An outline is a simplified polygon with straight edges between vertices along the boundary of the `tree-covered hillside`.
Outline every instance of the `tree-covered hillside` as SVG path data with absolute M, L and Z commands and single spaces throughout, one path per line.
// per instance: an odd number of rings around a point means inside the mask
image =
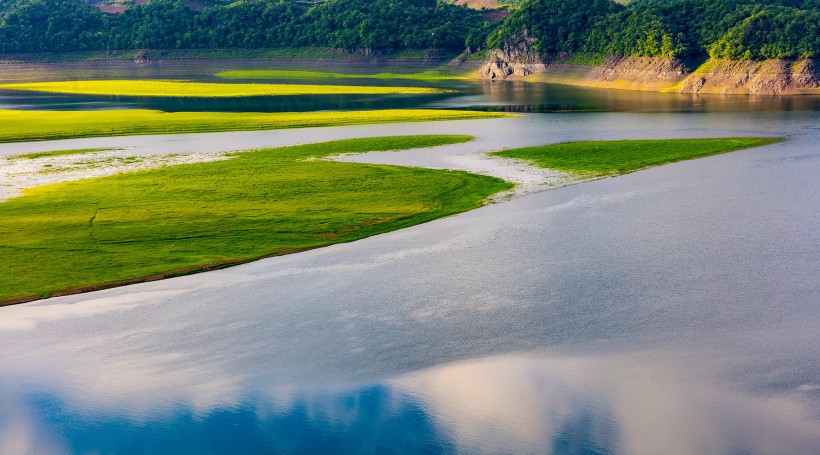
M 820 56 L 820 0 L 636 0 L 624 6 L 607 0 L 528 0 L 510 14 L 509 18 L 488 36 L 488 45 L 497 47 L 527 38 L 534 39 L 534 49 L 548 54 L 586 52 L 600 54 L 682 57 L 709 55 L 713 57 L 736 59 L 811 58 Z
M 87 0 L 0 0 L 0 53 L 51 52 L 91 50 L 325 47 L 380 53 L 399 50 L 437 48 L 455 51 L 505 47 L 524 42 L 549 58 L 572 54 L 688 57 L 707 56 L 734 59 L 813 58 L 820 56 L 820 0 L 634 0 L 623 5 L 610 0 L 520 0 L 508 3 L 510 16 L 492 21 L 482 12 L 453 4 L 453 0 L 236 0 L 208 0 L 195 9 L 178 0 L 155 0 L 139 5 L 127 0 L 128 8 L 120 14 L 105 13 Z
M 483 23 L 481 13 L 464 7 L 428 0 L 332 0 L 316 3 L 293 0 L 240 0 L 231 4 L 207 7 L 200 11 L 187 6 L 180 0 L 153 0 L 148 3 L 131 6 L 121 14 L 104 13 L 84 0 L 0 0 L 0 53 L 84 50 L 114 50 L 150 48 L 270 48 L 315 46 L 383 51 L 411 48 L 463 49 L 468 33 Z

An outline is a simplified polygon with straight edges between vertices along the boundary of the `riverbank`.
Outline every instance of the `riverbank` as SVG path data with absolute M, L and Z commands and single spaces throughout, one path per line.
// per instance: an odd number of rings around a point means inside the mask
M 454 58 L 459 54 L 435 49 L 409 49 L 388 53 L 366 53 L 362 51 L 319 47 L 304 47 L 302 48 L 273 48 L 251 49 L 232 48 L 220 49 L 142 49 L 132 50 L 55 52 L 8 54 L 0 55 L 0 63 L 40 63 L 122 61 L 145 64 L 157 61 L 182 60 L 280 59 L 336 60 L 341 61 L 400 61 L 445 62 Z
M 820 95 L 820 66 L 817 61 L 808 59 L 800 60 L 735 61 L 715 59 L 686 61 L 675 58 L 660 57 L 612 56 L 575 64 L 573 57 L 560 61 L 549 61 L 528 48 L 491 52 L 479 72 L 482 78 L 489 80 L 514 79 L 597 88 L 699 94 L 786 95 Z
M 6 159 L 9 163 L 24 161 L 27 166 L 56 173 L 51 176 L 39 176 L 42 186 L 30 189 L 0 205 L 0 230 L 7 233 L 3 247 L 13 271 L 0 278 L 0 306 L 51 296 L 70 294 L 212 270 L 275 255 L 288 254 L 395 230 L 475 208 L 486 203 L 668 163 L 772 143 L 776 138 L 687 139 L 670 141 L 582 142 L 502 151 L 503 159 L 487 153 L 460 155 L 459 170 L 429 169 L 351 161 L 351 157 L 377 152 L 460 144 L 473 139 L 468 136 L 439 135 L 355 139 L 228 154 L 141 156 L 133 151 L 84 151 L 30 154 Z M 102 169 L 96 178 L 82 178 L 83 166 Z M 557 147 L 559 162 L 549 161 Z
M 484 205 L 486 197 L 513 187 L 503 180 L 464 172 L 353 163 L 341 163 L 322 159 L 335 154 L 401 150 L 463 143 L 474 138 L 461 135 L 432 135 L 355 139 L 237 153 L 221 159 L 53 184 L 26 190 L 22 196 L 0 203 L 0 232 L 4 232 L 2 249 L 7 272 L 0 277 L 0 305 L 188 274 L 364 238 L 463 212 Z
M 75 79 L 101 70 L 121 72 L 123 77 L 161 67 L 173 73 L 174 65 L 184 66 L 191 61 L 201 61 L 203 67 L 217 67 L 222 77 L 250 79 L 285 79 L 290 72 L 293 79 L 326 79 L 356 77 L 375 79 L 452 80 L 456 79 L 517 80 L 609 89 L 699 94 L 770 95 L 820 95 L 820 64 L 813 59 L 795 60 L 739 61 L 713 59 L 705 60 L 681 60 L 676 58 L 625 56 L 573 56 L 557 61 L 549 61 L 529 49 L 496 50 L 466 55 L 445 54 L 434 50 L 409 50 L 388 54 L 370 55 L 330 48 L 288 48 L 284 49 L 224 49 L 106 52 L 78 52 L 62 54 L 41 54 L 9 55 L 0 57 L 0 80 L 10 82 Z M 202 73 L 202 77 L 211 77 L 217 73 Z M 50 76 L 58 68 L 60 73 Z

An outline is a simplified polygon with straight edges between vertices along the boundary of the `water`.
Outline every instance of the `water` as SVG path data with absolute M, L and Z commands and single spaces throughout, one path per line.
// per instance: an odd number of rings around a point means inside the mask
M 815 109 L 732 109 L 725 111 L 646 113 L 635 112 L 534 114 L 515 119 L 243 133 L 58 141 L 57 147 L 122 140 L 149 154 L 170 146 L 192 153 L 230 148 L 360 136 L 444 131 L 473 133 L 478 141 L 434 150 L 362 155 L 356 160 L 442 167 L 459 166 L 475 151 L 578 139 L 783 135 L 790 141 L 536 194 L 412 228 L 354 242 L 209 273 L 2 308 L 0 322 L 0 453 L 348 453 L 815 454 L 820 452 L 820 181 L 820 113 Z M 0 153 L 34 146 L 9 144 Z
M 253 60 L 186 62 L 153 62 L 147 65 L 136 65 L 130 62 L 98 62 L 94 65 L 74 63 L 31 65 L 0 64 L 0 83 L 60 80 L 96 79 L 162 79 L 245 83 L 274 82 L 320 84 L 430 86 L 458 90 L 457 94 L 421 96 L 374 96 L 370 95 L 253 97 L 230 99 L 206 99 L 94 96 L 24 93 L 0 89 L 0 109 L 151 109 L 167 111 L 288 112 L 298 111 L 415 108 L 479 109 L 518 112 L 611 112 L 616 111 L 639 112 L 750 112 L 773 111 L 815 111 L 820 109 L 820 96 L 781 97 L 775 96 L 747 96 L 691 95 L 596 89 L 514 81 L 483 82 L 466 80 L 422 81 L 395 79 L 335 79 L 249 80 L 216 78 L 213 74 L 236 69 L 289 69 L 353 74 L 386 72 L 399 73 L 416 73 L 430 69 L 430 64 L 424 65 L 403 61 L 346 62 L 342 61 L 327 62 L 298 60 L 281 61 Z

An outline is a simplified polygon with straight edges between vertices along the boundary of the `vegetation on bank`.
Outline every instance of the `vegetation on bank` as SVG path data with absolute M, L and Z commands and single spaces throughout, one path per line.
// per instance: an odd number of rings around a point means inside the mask
M 429 71 L 414 73 L 392 73 L 386 72 L 371 74 L 351 74 L 315 71 L 265 69 L 267 70 L 235 70 L 218 73 L 214 76 L 229 79 L 382 79 L 387 80 L 396 79 L 430 81 L 469 79 L 465 76 L 448 74 L 437 71 Z
M 208 49 L 238 49 L 228 57 L 260 54 L 252 50 L 280 48 L 282 56 L 317 58 L 384 55 L 409 51 L 422 57 L 420 49 L 444 49 L 446 55 L 519 45 L 525 41 L 547 57 L 560 59 L 573 53 L 698 58 L 706 56 L 734 59 L 813 58 L 820 56 L 820 0 L 634 0 L 623 5 L 610 0 L 526 0 L 502 2 L 509 8 L 509 15 L 490 15 L 443 0 L 328 0 L 316 3 L 297 0 L 206 0 L 201 10 L 184 5 L 183 0 L 155 0 L 130 7 L 121 14 L 104 13 L 85 0 L 0 0 L 0 54 L 82 51 L 107 51 L 107 55 L 121 55 L 121 51 L 144 49 L 182 50 L 209 55 Z M 319 50 L 300 54 L 298 48 Z
M 410 226 L 475 208 L 487 197 L 512 186 L 499 179 L 462 172 L 318 160 L 335 154 L 408 149 L 464 142 L 473 139 L 468 136 L 406 136 L 347 140 L 244 152 L 229 160 L 176 166 L 93 179 L 51 185 L 27 190 L 23 196 L 0 203 L 0 249 L 5 269 L 0 276 L 0 302 L 29 298 L 41 298 L 60 292 L 95 288 L 199 271 L 354 240 Z
M 574 173 L 586 177 L 594 177 L 618 175 L 660 165 L 780 142 L 783 138 L 761 137 L 732 138 L 601 141 L 572 142 L 499 151 L 493 154 L 505 157 L 526 160 L 542 167 Z
M 191 133 L 225 131 L 241 131 L 389 123 L 499 118 L 509 116 L 501 113 L 451 110 L 397 109 L 387 110 L 335 112 L 275 113 L 177 112 L 167 112 L 147 110 L 63 111 L 44 111 L 0 110 L 0 142 L 10 142 L 106 136 Z
M 328 85 L 280 84 L 229 84 L 177 81 L 133 80 L 83 80 L 79 81 L 44 82 L 9 84 L 0 84 L 0 90 L 12 90 L 54 93 L 113 96 L 166 97 L 226 98 L 231 97 L 313 95 L 405 95 L 451 93 L 451 90 L 423 87 L 400 87 Z

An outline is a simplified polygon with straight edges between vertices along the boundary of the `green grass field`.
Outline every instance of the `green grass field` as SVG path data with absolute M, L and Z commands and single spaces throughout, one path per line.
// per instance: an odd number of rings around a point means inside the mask
M 148 110 L 66 111 L 36 111 L 0 110 L 0 142 L 10 142 L 103 136 L 113 136 L 151 134 L 168 134 L 225 131 L 237 131 L 391 123 L 498 118 L 510 116 L 506 114 L 472 111 L 409 109 L 366 111 L 286 113 L 239 113 L 183 112 L 170 113 Z
M 453 91 L 444 89 L 417 87 L 397 87 L 289 84 L 229 84 L 180 81 L 132 80 L 83 80 L 81 81 L 72 81 L 0 84 L 0 89 L 7 90 L 44 92 L 51 93 L 114 96 L 223 98 L 233 97 L 303 95 L 403 95 L 449 93 Z
M 775 143 L 784 140 L 780 138 L 759 137 L 745 138 L 684 139 L 650 140 L 598 141 L 571 142 L 550 145 L 506 150 L 492 153 L 499 156 L 527 160 L 541 167 L 569 172 L 591 177 L 623 174 L 659 165 Z
M 434 71 L 429 71 L 414 73 L 393 73 L 387 72 L 371 74 L 355 74 L 337 73 L 314 71 L 292 70 L 234 70 L 215 74 L 218 77 L 229 79 L 382 79 L 386 80 L 397 79 L 430 81 L 447 80 L 460 80 L 469 79 L 465 76 L 452 75 Z
M 473 139 L 467 136 L 411 136 L 347 140 L 239 153 L 231 160 L 175 166 L 86 180 L 55 184 L 27 190 L 22 196 L 0 203 L 0 255 L 4 270 L 0 277 L 0 302 L 11 302 L 63 292 L 97 288 L 221 267 L 271 255 L 284 254 L 359 239 L 476 208 L 489 196 L 512 186 L 502 180 L 462 172 L 314 160 L 334 154 L 406 149 L 464 142 Z

